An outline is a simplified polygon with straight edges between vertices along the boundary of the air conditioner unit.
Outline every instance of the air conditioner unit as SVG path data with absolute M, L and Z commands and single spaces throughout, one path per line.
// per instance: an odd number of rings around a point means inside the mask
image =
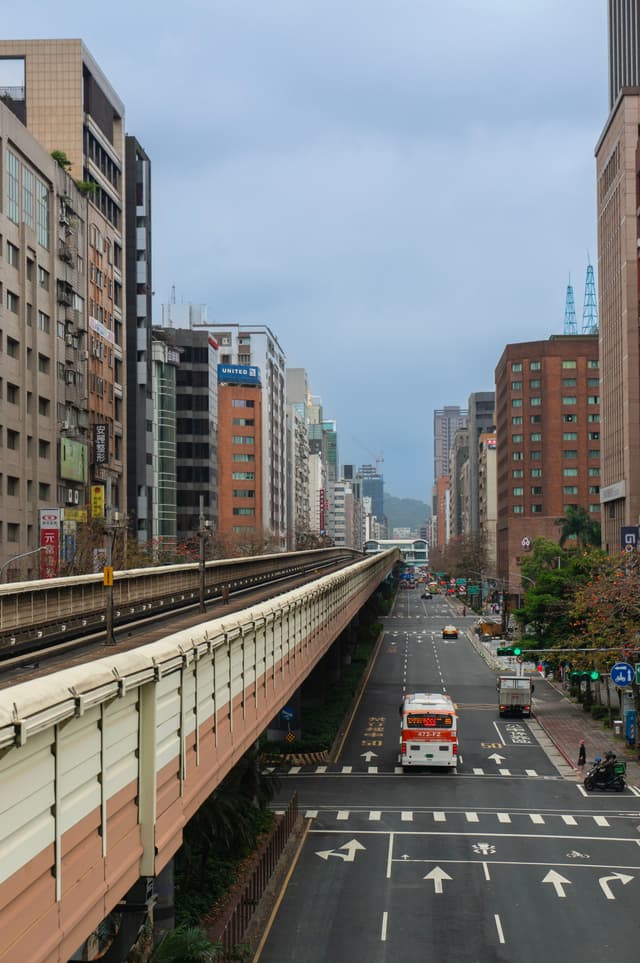
M 64 431 L 69 431 L 70 429 L 70 423 L 68 420 L 64 420 L 61 424 L 61 430 Z
M 68 346 L 73 346 L 73 336 L 70 334 L 66 334 L 65 337 L 65 344 Z

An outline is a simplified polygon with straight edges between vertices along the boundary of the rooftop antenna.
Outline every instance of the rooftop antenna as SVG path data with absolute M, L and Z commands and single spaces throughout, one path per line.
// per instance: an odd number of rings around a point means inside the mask
M 598 310 L 595 285 L 594 270 L 587 252 L 587 259 L 588 261 L 586 273 L 584 301 L 582 320 L 582 334 L 597 334 L 599 325 L 598 320 Z
M 574 294 L 569 275 L 569 282 L 567 286 L 566 294 L 564 324 L 563 335 L 576 335 L 578 331 L 575 308 Z

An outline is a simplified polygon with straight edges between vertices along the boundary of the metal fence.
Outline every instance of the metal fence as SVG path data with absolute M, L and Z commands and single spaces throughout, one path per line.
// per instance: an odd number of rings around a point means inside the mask
M 252 867 L 248 871 L 246 882 L 238 891 L 236 896 L 215 921 L 203 920 L 203 925 L 212 941 L 222 944 L 223 954 L 218 959 L 226 962 L 240 959 L 237 952 L 246 937 L 249 926 L 270 881 L 298 818 L 298 793 L 294 793 L 285 812 L 277 817 L 277 822 L 268 837 L 254 854 Z

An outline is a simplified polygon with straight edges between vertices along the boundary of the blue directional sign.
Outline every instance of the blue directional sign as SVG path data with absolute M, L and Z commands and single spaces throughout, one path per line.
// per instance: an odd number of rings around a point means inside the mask
M 611 668 L 610 676 L 614 684 L 618 686 L 623 687 L 631 685 L 635 678 L 635 672 L 633 666 L 625 662 L 618 662 Z
M 295 714 L 292 707 L 284 707 L 281 711 L 280 715 L 283 720 L 288 722 L 293 720 Z

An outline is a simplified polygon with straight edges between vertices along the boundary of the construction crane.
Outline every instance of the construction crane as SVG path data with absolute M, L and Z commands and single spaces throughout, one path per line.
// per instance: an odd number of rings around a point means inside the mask
M 380 467 L 384 462 L 384 456 L 382 452 L 377 455 L 372 451 L 358 439 L 351 435 L 353 441 L 354 441 L 374 459 L 376 467 L 376 474 L 381 476 Z

